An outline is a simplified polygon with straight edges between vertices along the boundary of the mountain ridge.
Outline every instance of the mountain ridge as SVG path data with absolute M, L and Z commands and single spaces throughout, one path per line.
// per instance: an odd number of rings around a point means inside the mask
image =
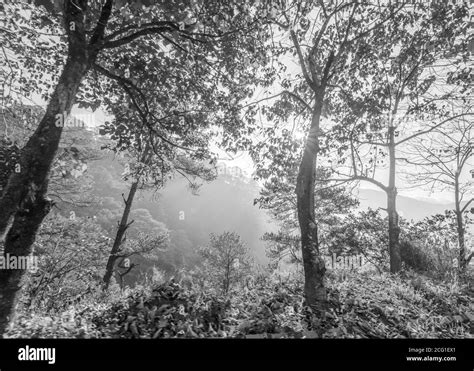
M 397 200 L 397 206 L 400 216 L 409 220 L 420 220 L 434 214 L 444 213 L 445 210 L 450 209 L 454 209 L 454 203 L 448 203 L 440 202 L 435 200 L 429 201 L 423 198 L 415 198 L 402 195 L 398 195 Z M 359 209 L 365 209 L 369 207 L 374 209 L 381 208 L 386 208 L 386 196 L 384 192 L 371 189 L 360 188 L 358 191 L 358 196 L 360 200 L 360 204 Z

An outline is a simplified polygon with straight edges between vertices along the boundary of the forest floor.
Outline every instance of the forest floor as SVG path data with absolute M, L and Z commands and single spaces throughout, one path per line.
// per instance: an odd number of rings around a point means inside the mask
M 195 287 L 184 287 L 172 280 L 149 288 L 134 289 L 112 301 L 98 303 L 93 301 L 72 307 L 68 311 L 53 316 L 27 313 L 19 314 L 7 337 L 64 338 L 157 338 L 182 337 L 294 338 L 474 338 L 474 290 L 472 276 L 462 284 L 441 282 L 420 275 L 394 276 L 387 274 L 349 273 L 344 276 L 332 274 L 328 278 L 328 308 L 324 319 L 313 320 L 309 310 L 304 305 L 302 283 L 299 278 L 276 276 L 260 277 L 252 283 L 226 297 L 209 294 Z

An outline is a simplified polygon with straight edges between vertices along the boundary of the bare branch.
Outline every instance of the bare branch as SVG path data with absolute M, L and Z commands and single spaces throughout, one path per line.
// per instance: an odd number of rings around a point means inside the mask
M 461 117 L 474 115 L 474 113 L 463 113 L 451 117 L 444 120 L 434 126 L 430 128 L 413 134 L 395 143 L 395 146 L 397 146 L 412 139 L 421 135 L 426 134 L 431 132 L 448 122 L 457 118 Z

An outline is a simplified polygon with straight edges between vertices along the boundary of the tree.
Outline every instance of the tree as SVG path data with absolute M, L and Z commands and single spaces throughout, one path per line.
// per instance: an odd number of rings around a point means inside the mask
M 144 233 L 139 233 L 138 237 L 128 240 L 125 244 L 120 246 L 120 251 L 115 254 L 115 258 L 119 260 L 112 269 L 116 274 L 120 288 L 123 289 L 125 283 L 124 279 L 128 275 L 140 264 L 138 261 L 144 261 L 148 263 L 152 262 L 156 259 L 155 254 L 167 250 L 169 235 L 163 233 L 151 235 L 147 235 Z M 133 255 L 135 262 L 130 259 Z
M 160 1 L 119 1 L 91 2 L 86 0 L 61 2 L 38 0 L 31 5 L 25 1 L 13 5 L 9 3 L 5 8 L 12 16 L 5 28 L 9 46 L 20 56 L 29 48 L 21 48 L 22 42 L 18 42 L 18 38 L 31 36 L 38 39 L 38 30 L 50 31 L 53 35 L 48 40 L 53 45 L 40 45 L 43 50 L 42 56 L 54 56 L 38 61 L 25 59 L 30 70 L 40 67 L 28 92 L 38 89 L 38 81 L 44 73 L 51 74 L 54 82 L 59 65 L 64 66 L 51 95 L 45 92 L 48 102 L 45 114 L 22 150 L 20 158 L 21 172 L 12 173 L 0 200 L 0 235 L 6 232 L 5 253 L 20 256 L 29 255 L 39 226 L 52 207 L 51 201 L 46 197 L 48 186 L 48 175 L 61 138 L 63 127 L 57 121 L 65 120 L 78 96 L 87 107 L 95 109 L 101 105 L 101 99 L 90 101 L 91 96 L 80 88 L 89 85 L 85 79 L 95 78 L 91 71 L 104 73 L 108 78 L 114 75 L 99 65 L 102 60 L 115 54 L 120 55 L 120 50 L 140 44 L 147 48 L 147 54 L 152 60 L 164 55 L 161 43 L 166 42 L 174 51 L 179 50 L 188 54 L 185 47 L 191 45 L 204 46 L 207 53 L 213 54 L 214 60 L 223 61 L 220 57 L 224 51 L 229 61 L 238 60 L 231 55 L 238 50 L 232 48 L 232 41 L 244 44 L 252 42 L 247 37 L 236 38 L 235 34 L 247 26 L 248 17 L 240 11 L 240 16 L 235 17 L 234 8 L 217 1 L 203 3 L 191 1 L 172 1 L 164 3 Z M 0 273 L 1 292 L 3 299 L 0 305 L 0 333 L 4 329 L 13 310 L 24 273 L 22 270 L 5 270 Z M 233 76 L 237 66 L 231 63 L 231 70 L 221 75 Z M 212 67 L 216 69 L 223 67 L 224 63 L 216 62 Z M 31 10 L 25 20 L 25 8 Z M 56 63 L 50 66 L 51 59 Z M 231 90 L 231 83 L 226 86 Z
M 337 123 L 333 128 L 333 135 L 343 145 L 338 145 L 337 151 L 341 158 L 338 163 L 338 180 L 347 179 L 368 181 L 381 189 L 387 194 L 388 229 L 391 273 L 397 273 L 401 268 L 399 219 L 396 203 L 397 198 L 396 175 L 397 151 L 410 141 L 447 125 L 455 119 L 472 115 L 472 107 L 463 112 L 450 113 L 446 108 L 447 103 L 459 100 L 466 100 L 466 92 L 469 86 L 467 58 L 469 41 L 464 28 L 467 12 L 464 4 L 456 5 L 434 3 L 430 5 L 418 4 L 407 8 L 395 15 L 394 20 L 380 27 L 378 35 L 370 39 L 362 39 L 358 42 L 351 67 L 352 75 L 338 78 L 334 82 L 339 88 L 334 92 L 340 96 L 332 100 L 334 116 Z M 380 181 L 377 171 L 388 160 L 388 182 Z M 349 164 L 347 169 L 342 168 L 344 163 Z
M 282 89 L 279 93 L 263 99 L 279 99 L 271 108 L 266 110 L 268 120 L 276 123 L 302 117 L 303 124 L 300 130 L 305 136 L 304 148 L 302 152 L 296 183 L 298 221 L 300 229 L 302 255 L 305 277 L 305 297 L 308 305 L 317 313 L 324 315 L 327 302 L 327 293 L 324 285 L 325 269 L 324 261 L 321 255 L 318 237 L 318 221 L 315 215 L 315 201 L 314 186 L 318 155 L 323 155 L 321 119 L 330 112 L 332 92 L 337 89 L 337 81 L 346 77 L 349 72 L 347 67 L 351 62 L 351 56 L 356 53 L 355 45 L 360 41 L 377 34 L 379 28 L 392 20 L 405 4 L 395 3 L 386 4 L 365 2 L 338 3 L 321 1 L 317 3 L 298 1 L 289 6 L 279 5 L 269 11 L 269 22 L 272 26 L 272 35 L 278 35 L 268 42 L 269 48 L 274 57 L 296 58 L 295 62 L 302 74 L 284 75 L 286 68 L 281 63 L 270 69 L 270 76 L 281 85 Z
M 71 130 L 66 130 L 60 142 L 51 167 L 49 182 L 50 186 L 47 192 L 47 197 L 56 208 L 62 211 L 64 215 L 71 206 L 82 207 L 89 205 L 93 199 L 90 196 L 91 183 L 87 173 L 88 162 L 98 159 L 99 150 L 94 145 L 92 138 L 92 133 L 83 128 L 75 128 Z M 2 149 L 2 181 L 0 194 L 2 194 L 12 174 L 19 174 L 22 170 L 20 159 L 23 146 L 32 130 L 31 128 L 34 123 L 44 112 L 37 107 L 14 102 L 8 106 L 4 108 L 0 130 L 6 139 Z M 15 239 L 8 240 L 16 235 L 11 234 L 5 243 L 2 243 L 1 251 L 5 256 L 17 253 L 7 247 L 9 242 L 17 243 Z M 8 294 L 2 304 L 8 305 Z M 14 275 L 21 273 L 19 269 Z M 9 295 L 14 295 L 10 290 Z M 7 275 L 6 271 L 3 277 Z
M 262 238 L 269 243 L 269 256 L 276 263 L 283 258 L 289 255 L 292 261 L 301 263 L 300 250 L 301 241 L 296 211 L 297 201 L 294 192 L 298 170 L 298 165 L 301 160 L 298 153 L 294 153 L 294 148 L 300 148 L 301 140 L 293 139 L 289 131 L 284 131 L 280 137 L 278 132 L 268 133 L 272 143 L 265 141 L 255 147 L 254 158 L 258 160 L 261 154 L 272 153 L 271 161 L 266 167 L 273 168 L 279 165 L 279 173 L 275 172 L 266 180 L 260 193 L 260 197 L 254 201 L 259 203 L 260 207 L 267 210 L 280 227 L 278 233 L 266 233 Z M 315 182 L 315 214 L 320 230 L 320 241 L 323 248 L 325 247 L 325 236 L 335 224 L 339 222 L 342 215 L 348 213 L 350 209 L 357 205 L 358 201 L 353 197 L 348 190 L 340 186 L 329 185 L 323 180 L 331 177 L 331 169 L 319 166 L 316 173 L 318 181 Z M 265 168 L 259 168 L 257 174 L 265 176 Z
M 126 235 L 127 230 L 134 221 L 128 221 L 132 208 L 133 201 L 138 190 L 152 186 L 157 190 L 164 186 L 166 179 L 168 179 L 174 168 L 185 176 L 190 175 L 195 178 L 199 176 L 207 180 L 212 179 L 211 170 L 200 166 L 181 157 L 174 160 L 172 168 L 153 156 L 150 146 L 147 147 L 138 162 L 132 163 L 133 169 L 130 169 L 130 163 L 127 163 L 128 170 L 125 175 L 127 178 L 131 177 L 133 178 L 127 198 L 124 201 L 125 205 L 117 230 L 107 263 L 103 279 L 104 285 L 104 290 L 108 288 L 117 260 L 121 262 L 126 259 L 135 254 L 141 254 L 148 251 L 140 250 L 129 252 L 124 255 L 122 248 L 127 238 Z M 126 267 L 126 273 L 121 273 L 119 276 L 122 282 L 124 275 L 129 273 L 134 266 L 133 264 Z M 157 236 L 161 241 L 160 243 L 156 242 L 155 245 L 163 245 L 166 236 Z M 193 180 L 188 178 L 192 185 Z
M 167 180 L 177 173 L 185 177 L 193 188 L 196 189 L 196 178 L 201 178 L 209 181 L 213 178 L 211 169 L 201 164 L 204 159 L 209 160 L 209 140 L 204 133 L 205 128 L 210 125 L 210 115 L 206 110 L 210 108 L 211 103 L 203 105 L 210 96 L 218 98 L 198 83 L 189 82 L 195 88 L 183 90 L 178 83 L 171 92 L 161 95 L 156 91 L 151 102 L 144 98 L 147 91 L 152 92 L 157 83 L 166 81 L 159 70 L 153 69 L 151 64 L 145 69 L 146 62 L 137 58 L 134 64 L 128 63 L 127 72 L 141 70 L 142 83 L 134 82 L 108 72 L 101 67 L 96 67 L 107 75 L 110 95 L 106 100 L 106 107 L 114 117 L 113 122 L 107 122 L 101 130 L 102 134 L 110 135 L 112 141 L 108 147 L 115 152 L 127 152 L 134 158 L 133 162 L 127 163 L 126 177 L 133 178 L 128 195 L 124 200 L 125 206 L 117 231 L 104 274 L 104 289 L 108 287 L 121 246 L 125 240 L 127 230 L 134 221 L 128 222 L 133 200 L 138 189 L 152 186 L 157 190 L 163 187 Z M 174 60 L 172 65 L 167 67 L 167 73 L 183 74 L 188 72 L 189 66 L 185 64 L 176 64 Z M 202 96 L 202 102 L 189 103 L 193 94 Z M 179 101 L 186 102 L 179 104 L 191 107 L 184 112 L 177 111 Z M 158 110 L 164 119 L 156 117 Z M 199 78 L 207 82 L 205 74 Z
M 419 185 L 430 188 L 433 193 L 434 189 L 448 190 L 454 193 L 455 214 L 459 253 L 458 260 L 458 266 L 460 273 L 465 270 L 473 256 L 474 252 L 469 253 L 467 250 L 465 234 L 468 219 L 469 207 L 474 200 L 473 187 L 474 183 L 467 172 L 469 168 L 474 168 L 474 163 L 472 163 L 474 142 L 473 134 L 474 130 L 474 124 L 464 118 L 460 118 L 447 128 L 442 128 L 434 130 L 427 135 L 412 143 L 405 153 L 407 157 L 403 158 L 406 163 L 413 166 L 413 172 L 407 175 L 411 181 Z
M 47 195 L 58 207 L 71 206 L 83 207 L 89 205 L 91 201 L 89 192 L 91 187 L 90 178 L 87 174 L 88 163 L 99 159 L 101 155 L 99 148 L 99 144 L 91 131 L 87 129 L 84 122 L 74 116 L 71 120 L 73 125 L 66 126 L 53 162 L 49 180 L 50 184 Z M 2 171 L 1 188 L 5 187 L 12 172 L 21 170 L 19 159 L 21 149 L 31 134 L 33 125 L 45 113 L 40 107 L 13 101 L 0 114 L 0 133 L 6 138 L 3 147 L 6 152 L 2 156 L 2 163 L 9 168 Z
M 248 254 L 248 250 L 244 245 L 239 236 L 233 232 L 225 232 L 219 235 L 210 234 L 210 244 L 206 247 L 199 248 L 199 254 L 203 257 L 206 269 L 205 273 L 223 295 L 227 295 L 232 288 L 239 283 L 243 282 L 244 277 L 248 274 L 251 267 L 251 261 Z
M 400 254 L 402 265 L 406 268 L 412 269 L 418 272 L 444 278 L 453 272 L 454 243 L 456 239 L 456 220 L 454 212 L 446 210 L 445 214 L 432 215 L 420 221 L 409 222 L 401 218 L 399 222 L 400 232 Z M 329 251 L 337 256 L 352 255 L 361 255 L 364 261 L 368 262 L 380 272 L 390 271 L 390 260 L 389 251 L 385 248 L 388 244 L 388 236 L 386 232 L 388 225 L 388 216 L 381 215 L 380 210 L 368 210 L 349 214 L 330 230 L 326 238 Z
M 51 201 L 45 197 L 47 192 L 48 180 L 48 175 L 61 138 L 62 128 L 55 125 L 56 115 L 70 112 L 75 96 L 91 62 L 96 59 L 99 51 L 98 45 L 103 41 L 105 26 L 111 13 L 112 1 L 108 1 L 104 7 L 100 19 L 92 34 L 90 41 L 86 42 L 84 16 L 87 10 L 87 1 L 65 1 L 63 11 L 63 20 L 66 27 L 68 46 L 67 60 L 62 73 L 52 95 L 45 114 L 34 133 L 23 148 L 20 158 L 21 172 L 12 174 L 0 200 L 0 205 L 2 212 L 0 219 L 0 234 L 4 234 L 12 217 L 13 222 L 7 233 L 4 252 L 18 256 L 30 255 L 32 245 L 41 222 L 51 209 Z M 0 332 L 3 333 L 16 302 L 16 298 L 24 272 L 20 270 L 3 270 L 0 276 L 2 300 L 0 307 Z

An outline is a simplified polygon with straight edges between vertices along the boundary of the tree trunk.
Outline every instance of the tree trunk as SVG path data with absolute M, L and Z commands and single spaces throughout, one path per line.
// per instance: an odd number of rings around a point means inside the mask
M 134 180 L 132 184 L 126 201 L 124 211 L 116 235 L 106 266 L 106 271 L 103 278 L 104 286 L 104 290 L 108 289 L 114 271 L 115 263 L 119 256 L 117 255 L 124 240 L 125 233 L 131 223 L 128 223 L 128 219 L 136 192 L 138 188 L 139 178 Z M 152 149 L 150 142 L 148 141 L 139 162 L 147 164 L 151 161 L 150 153 Z
M 17 210 L 21 209 L 21 205 L 33 196 L 46 180 L 57 150 L 63 129 L 61 126 L 56 126 L 57 115 L 69 114 L 81 82 L 87 71 L 88 67 L 85 52 L 84 58 L 68 59 L 44 116 L 36 130 L 21 151 L 19 173 L 13 172 L 10 177 L 7 185 L 0 200 L 0 234 L 4 236 L 8 225 Z
M 48 214 L 51 207 L 51 202 L 41 198 L 35 202 L 28 202 L 24 209 L 20 210 L 16 215 L 13 223 L 7 235 L 5 244 L 4 255 L 7 260 L 13 256 L 18 257 L 30 255 L 36 233 L 44 217 Z M 19 296 L 17 294 L 21 288 L 24 280 L 25 273 L 25 269 L 13 269 L 9 270 L 0 270 L 0 334 L 4 333 L 9 322 L 13 317 Z
M 64 27 L 68 41 L 68 51 L 66 63 L 47 107 L 46 112 L 38 127 L 22 150 L 19 163 L 21 168 L 19 173 L 12 173 L 0 200 L 0 238 L 4 236 L 13 218 L 13 223 L 7 234 L 4 249 L 4 254 L 26 256 L 31 253 L 36 233 L 42 221 L 49 211 L 51 206 L 51 201 L 46 198 L 49 172 L 58 147 L 62 132 L 62 126 L 56 126 L 58 115 L 69 115 L 80 85 L 89 68 L 95 61 L 99 52 L 105 29 L 111 13 L 113 2 L 108 0 L 102 10 L 100 18 L 91 38 L 91 42 L 88 46 L 86 35 L 85 16 L 88 0 L 62 1 Z M 8 322 L 8 318 L 12 315 L 23 276 L 25 270 L 5 270 L 0 276 L 0 334 L 3 334 Z M 63 124 L 66 117 L 62 116 Z
M 37 231 L 42 221 L 50 209 L 51 201 L 46 198 L 49 172 L 58 147 L 62 131 L 62 127 L 56 125 L 57 114 L 69 114 L 81 82 L 87 71 L 88 67 L 85 51 L 82 57 L 68 58 L 56 88 L 49 103 L 45 114 L 38 127 L 23 149 L 20 158 L 21 171 L 17 173 L 12 173 L 0 201 L 0 233 L 3 237 L 12 218 L 13 222 L 7 234 L 3 253 L 12 256 L 26 256 L 30 255 Z M 17 300 L 17 294 L 25 270 L 3 270 L 0 275 L 0 333 L 4 332 L 7 324 L 13 313 Z
M 455 212 L 456 216 L 457 230 L 459 249 L 458 268 L 460 273 L 464 272 L 466 268 L 467 263 L 466 258 L 466 254 L 464 232 L 464 226 L 461 206 L 460 202 L 459 187 L 459 178 L 457 173 L 455 176 L 455 189 L 454 187 L 455 195 Z
M 397 211 L 396 204 L 397 190 L 395 184 L 395 172 L 396 168 L 395 151 L 395 144 L 394 135 L 395 127 L 391 125 L 388 130 L 389 140 L 389 185 L 387 191 L 387 201 L 388 223 L 389 244 L 390 264 L 390 273 L 398 273 L 401 269 L 401 261 L 399 239 L 400 230 L 399 223 L 399 217 Z
M 401 262 L 399 240 L 400 229 L 399 224 L 399 219 L 398 214 L 396 210 L 396 200 L 397 192 L 396 188 L 391 189 L 389 188 L 387 195 L 388 226 L 389 238 L 390 267 L 390 273 L 398 273 L 401 269 Z
M 316 166 L 319 147 L 318 141 L 319 133 L 319 127 L 322 104 L 321 99 L 317 99 L 314 107 L 310 131 L 306 140 L 304 152 L 302 160 L 299 169 L 296 189 L 298 218 L 301 235 L 301 244 L 303 265 L 305 280 L 305 295 L 307 304 L 318 314 L 324 315 L 324 310 L 326 306 L 327 296 L 324 284 L 325 268 L 324 261 L 319 253 L 318 232 L 315 216 L 314 194 Z
M 124 239 L 125 233 L 129 226 L 128 219 L 130 214 L 131 208 L 136 192 L 138 188 L 138 180 L 132 183 L 127 199 L 125 202 L 125 207 L 122 216 L 111 251 L 107 262 L 106 269 L 103 279 L 104 285 L 104 290 L 108 289 L 114 270 L 116 260 L 119 258 L 118 254 L 123 243 Z

